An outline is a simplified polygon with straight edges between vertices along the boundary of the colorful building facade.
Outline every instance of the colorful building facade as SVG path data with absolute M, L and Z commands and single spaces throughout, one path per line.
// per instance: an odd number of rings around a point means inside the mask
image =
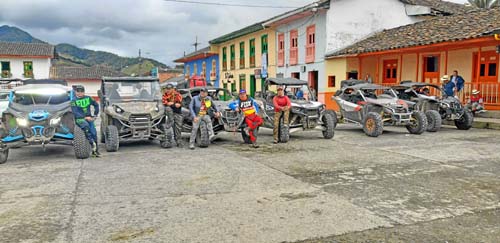
M 323 77 L 325 76 L 324 55 L 326 47 L 326 28 L 327 12 L 329 8 L 329 1 L 320 1 L 281 15 L 275 17 L 265 22 L 264 26 L 275 29 L 277 35 L 275 44 L 277 52 L 277 77 L 292 77 L 303 80 L 307 80 L 310 86 L 321 92 L 326 85 Z
M 219 74 L 220 78 L 220 82 L 219 87 L 223 87 L 234 92 L 241 89 L 246 89 L 249 94 L 254 97 L 256 93 L 261 91 L 266 77 L 276 77 L 276 51 L 275 46 L 269 43 L 275 43 L 276 39 L 276 32 L 272 29 L 264 28 L 261 22 L 253 25 L 225 35 L 210 41 L 211 47 L 218 49 L 220 70 Z
M 179 63 L 184 63 L 184 72 L 185 80 L 187 81 L 194 76 L 200 76 L 205 78 L 208 85 L 219 86 L 219 55 L 214 47 L 207 47 L 197 51 L 189 54 L 185 56 L 174 61 L 174 62 Z
M 440 77 L 444 75 L 450 75 L 455 71 L 466 80 L 465 87 L 458 95 L 462 102 L 466 102 L 473 89 L 479 90 L 484 99 L 487 110 L 500 110 L 500 34 L 500 8 L 489 10 L 477 10 L 464 15 L 456 15 L 432 19 L 414 24 L 391 29 L 383 31 L 343 49 L 327 54 L 326 67 L 329 71 L 332 88 L 337 89 L 340 80 L 349 78 L 349 73 L 355 73 L 362 77 L 369 75 L 374 83 L 386 85 L 393 85 L 406 80 L 431 83 L 441 85 Z M 331 108 L 336 106 L 329 100 Z

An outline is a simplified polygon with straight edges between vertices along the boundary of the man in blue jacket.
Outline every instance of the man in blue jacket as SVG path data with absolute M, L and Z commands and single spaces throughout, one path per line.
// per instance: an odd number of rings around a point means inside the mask
M 75 97 L 73 97 L 71 103 L 71 107 L 74 117 L 77 126 L 81 128 L 84 132 L 89 142 L 92 146 L 92 155 L 96 157 L 101 156 L 98 150 L 97 141 L 98 141 L 96 128 L 94 123 L 95 117 L 97 117 L 99 113 L 99 107 L 98 103 L 89 96 L 85 96 L 85 89 L 82 85 L 78 85 L 74 87 L 75 93 Z M 90 107 L 92 106 L 94 107 L 94 117 L 92 115 Z
M 448 75 L 444 75 L 441 79 L 442 83 L 443 83 L 443 87 L 444 91 L 447 96 L 453 97 L 455 93 L 455 87 L 456 87 L 454 83 L 450 81 Z
M 456 92 L 457 94 L 463 89 L 465 81 L 462 76 L 459 75 L 457 70 L 455 70 L 454 69 L 453 74 L 451 77 L 451 82 L 453 82 L 455 84 L 456 88 Z
M 189 106 L 190 112 L 192 119 L 192 130 L 189 143 L 189 149 L 195 149 L 194 145 L 196 137 L 201 121 L 204 121 L 206 124 L 208 129 L 210 142 L 215 136 L 213 129 L 211 118 L 211 114 L 218 118 L 219 114 L 216 107 L 213 103 L 213 100 L 208 95 L 208 90 L 205 88 L 201 88 L 200 93 L 198 96 L 193 97 L 191 101 Z

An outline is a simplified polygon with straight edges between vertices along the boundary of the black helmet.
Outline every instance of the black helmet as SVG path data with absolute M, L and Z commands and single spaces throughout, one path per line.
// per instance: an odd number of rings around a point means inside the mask
M 76 92 L 85 92 L 85 87 L 82 85 L 74 85 L 73 88 Z
M 173 89 L 174 88 L 173 84 L 170 83 L 166 85 L 166 89 Z
M 208 92 L 208 89 L 206 88 L 202 88 L 201 87 L 200 92 Z

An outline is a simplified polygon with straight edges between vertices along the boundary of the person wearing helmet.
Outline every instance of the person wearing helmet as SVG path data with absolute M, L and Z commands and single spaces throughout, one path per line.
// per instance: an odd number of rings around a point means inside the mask
M 99 105 L 92 97 L 85 95 L 85 89 L 83 85 L 74 86 L 75 95 L 76 96 L 72 97 L 71 106 L 72 111 L 77 126 L 81 128 L 84 132 L 88 140 L 92 147 L 92 155 L 96 157 L 100 156 L 97 143 L 98 141 L 96 128 L 94 122 L 99 113 Z M 92 105 L 94 109 L 94 113 L 92 116 L 91 107 Z
M 162 101 L 165 107 L 166 107 L 167 123 L 169 127 L 173 127 L 175 140 L 178 147 L 182 147 L 182 138 L 181 131 L 183 123 L 182 106 L 182 97 L 180 93 L 174 89 L 173 85 L 169 83 L 166 87 L 165 92 L 162 98 Z

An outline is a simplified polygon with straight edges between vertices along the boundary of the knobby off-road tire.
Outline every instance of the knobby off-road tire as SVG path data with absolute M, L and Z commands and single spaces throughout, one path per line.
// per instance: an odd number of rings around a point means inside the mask
M 90 157 L 92 152 L 92 148 L 86 136 L 84 131 L 79 127 L 75 125 L 74 129 L 73 148 L 74 146 L 75 157 L 78 159 L 86 159 Z
M 407 130 L 412 134 L 416 134 L 419 135 L 426 131 L 427 130 L 427 126 L 428 122 L 425 113 L 424 113 L 420 111 L 416 111 L 412 113 L 412 119 L 414 119 L 415 123 L 410 125 L 406 125 Z
M 371 137 L 377 137 L 383 133 L 383 123 L 381 115 L 377 113 L 373 112 L 369 112 L 365 118 L 363 122 L 363 130 L 365 134 Z
M 8 158 L 9 152 L 9 148 L 5 148 L 4 150 L 0 152 L 0 164 L 2 164 L 6 163 Z
M 455 124 L 458 130 L 468 130 L 472 127 L 473 121 L 473 115 L 471 111 L 467 110 L 466 110 L 460 120 L 455 120 Z
M 338 123 L 338 119 L 337 114 L 335 111 L 331 110 L 325 110 L 325 114 L 330 114 L 333 118 L 334 124 L 333 128 L 337 128 L 336 127 Z
M 243 126 L 245 127 L 242 127 L 241 132 L 242 138 L 245 144 L 252 144 L 252 142 L 250 138 L 250 136 L 245 133 L 244 128 L 247 126 Z M 258 127 L 258 128 L 254 130 L 254 136 L 256 136 L 257 138 L 259 131 L 260 127 Z
M 278 129 L 279 135 L 278 133 L 279 142 L 283 143 L 287 143 L 289 141 L 290 137 L 289 130 L 289 126 L 285 125 L 284 124 L 283 119 L 281 119 L 279 125 L 279 131 Z
M 205 148 L 209 146 L 210 142 L 209 138 L 209 134 L 207 124 L 203 121 L 201 121 L 200 124 L 199 129 L 197 133 L 196 139 L 196 143 L 198 147 Z
M 110 125 L 106 127 L 105 138 L 106 151 L 109 152 L 114 152 L 118 151 L 119 147 L 119 134 L 118 129 L 117 127 L 113 125 Z
M 425 113 L 427 118 L 428 123 L 427 127 L 427 131 L 430 132 L 436 132 L 440 130 L 442 124 L 442 120 L 441 116 L 438 111 L 432 110 L 430 110 Z
M 106 142 L 105 139 L 105 135 L 106 137 L 105 132 L 105 126 L 104 128 L 102 124 L 100 127 L 100 129 L 101 127 L 100 132 L 101 137 L 100 135 L 100 141 L 101 143 L 105 143 Z
M 334 136 L 334 130 L 336 126 L 336 116 L 335 112 L 326 112 L 323 114 L 322 120 L 325 129 L 322 132 L 324 138 L 327 139 L 332 139 Z

